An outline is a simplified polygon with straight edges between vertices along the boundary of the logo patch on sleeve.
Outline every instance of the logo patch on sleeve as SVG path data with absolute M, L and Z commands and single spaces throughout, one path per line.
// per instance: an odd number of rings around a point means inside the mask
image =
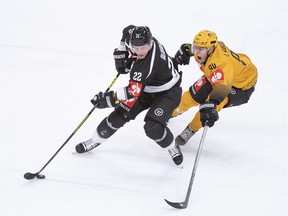
M 127 100 L 121 100 L 120 106 L 126 110 L 126 111 L 130 111 L 130 110 L 133 106 L 135 102 L 136 102 L 138 98 L 137 97 Z
M 225 80 L 224 79 L 224 74 L 222 70 L 222 69 L 219 68 L 215 70 L 210 76 L 210 80 L 212 85 L 214 86 L 216 82 L 221 81 Z
M 129 92 L 132 96 L 137 97 L 140 95 L 142 89 L 142 85 L 143 84 L 139 83 L 133 81 L 130 81 L 129 88 Z
M 201 89 L 201 87 L 205 85 L 206 81 L 205 75 L 202 76 L 202 77 L 197 80 L 194 84 L 194 87 L 195 93 L 198 92 L 199 89 Z

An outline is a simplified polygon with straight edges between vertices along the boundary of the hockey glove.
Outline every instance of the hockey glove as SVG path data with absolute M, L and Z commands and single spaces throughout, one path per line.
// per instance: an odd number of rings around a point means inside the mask
M 126 74 L 130 72 L 130 69 L 133 59 L 129 58 L 129 52 L 125 50 L 126 51 L 120 51 L 117 49 L 115 49 L 113 53 L 114 58 L 115 62 L 115 66 L 118 73 L 122 74 Z
M 209 125 L 207 126 L 212 127 L 214 124 L 219 118 L 218 113 L 216 109 L 216 102 L 214 101 L 205 101 L 207 102 L 203 103 L 199 106 L 200 116 L 200 120 L 202 124 L 203 128 L 205 125 Z
M 114 92 L 113 91 L 109 91 L 109 92 L 102 93 L 104 92 L 99 92 L 99 93 L 95 95 L 93 99 L 91 99 L 91 103 L 95 106 L 100 109 L 111 107 L 115 107 L 116 103 L 115 104 L 115 100 L 113 96 Z
M 190 61 L 190 57 L 193 56 L 193 55 L 190 50 L 191 50 L 191 44 L 187 43 L 184 44 L 183 43 L 175 55 L 174 59 L 175 59 L 178 64 L 183 65 L 188 65 Z

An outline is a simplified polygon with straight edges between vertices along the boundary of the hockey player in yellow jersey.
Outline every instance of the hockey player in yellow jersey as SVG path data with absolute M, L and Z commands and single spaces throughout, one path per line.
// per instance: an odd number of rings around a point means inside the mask
M 192 44 L 187 43 L 182 45 L 175 55 L 175 60 L 177 64 L 186 65 L 190 63 L 190 57 L 194 56 L 195 59 L 204 75 L 197 80 L 187 91 L 183 93 L 180 104 L 173 112 L 172 117 L 175 117 L 185 112 L 192 107 L 199 106 L 199 110 L 194 117 L 181 134 L 176 137 L 176 144 L 181 145 L 185 145 L 193 135 L 206 124 L 211 128 L 218 119 L 219 119 L 218 112 L 224 108 L 236 106 L 247 103 L 252 93 L 254 92 L 257 79 L 257 69 L 247 55 L 233 52 L 222 42 L 218 40 L 217 36 L 214 32 L 207 30 L 201 30 L 195 37 Z

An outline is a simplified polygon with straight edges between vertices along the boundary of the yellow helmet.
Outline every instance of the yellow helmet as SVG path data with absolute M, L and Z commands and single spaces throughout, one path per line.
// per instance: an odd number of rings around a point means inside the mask
M 213 45 L 216 45 L 216 43 L 218 39 L 216 34 L 212 31 L 207 30 L 203 30 L 196 34 L 193 42 L 196 46 L 209 48 Z

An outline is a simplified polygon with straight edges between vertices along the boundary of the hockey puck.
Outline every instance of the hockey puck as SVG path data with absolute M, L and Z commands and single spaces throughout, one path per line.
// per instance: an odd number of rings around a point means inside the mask
M 45 175 L 39 174 L 38 174 L 35 176 L 39 179 L 44 179 L 45 177 Z
M 33 174 L 33 173 L 28 172 L 24 174 L 24 178 L 28 180 L 34 179 L 36 177 L 39 179 L 44 179 L 45 177 L 46 176 L 38 173 Z

